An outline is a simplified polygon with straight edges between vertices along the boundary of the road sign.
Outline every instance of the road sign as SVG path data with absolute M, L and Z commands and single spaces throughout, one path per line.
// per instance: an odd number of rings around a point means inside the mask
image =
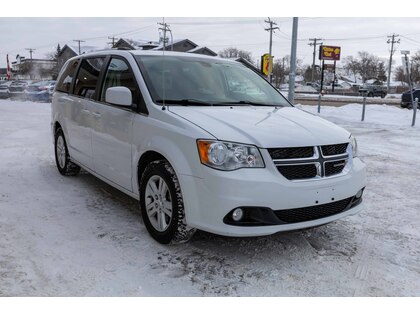
M 273 55 L 271 58 L 271 65 L 270 62 L 270 55 L 268 54 L 264 54 L 261 58 L 261 70 L 267 77 L 269 73 L 269 66 L 271 69 L 270 73 L 272 73 L 273 61 Z
M 402 64 L 404 73 L 406 76 L 408 71 L 408 74 L 411 74 L 411 70 L 409 58 L 408 58 L 407 55 L 403 56 L 402 57 Z
M 340 60 L 341 48 L 342 47 L 334 46 L 326 46 L 322 45 L 321 47 L 320 45 L 319 59 L 322 60 L 332 60 L 337 61 L 335 60 Z

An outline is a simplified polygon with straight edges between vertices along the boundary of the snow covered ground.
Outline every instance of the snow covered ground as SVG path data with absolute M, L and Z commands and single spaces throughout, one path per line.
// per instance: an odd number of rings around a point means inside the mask
M 358 215 L 310 230 L 282 233 L 272 236 L 253 238 L 228 238 L 201 232 L 196 234 L 189 243 L 176 246 L 165 246 L 158 244 L 149 237 L 144 226 L 135 201 L 85 172 L 76 177 L 62 177 L 55 168 L 50 130 L 50 104 L 0 100 L 0 296 L 256 296 L 420 296 L 420 127 L 411 128 L 411 111 L 390 106 L 368 105 L 366 113 L 366 122 L 360 122 L 361 105 L 350 105 L 342 107 L 322 107 L 321 116 L 333 121 L 352 131 L 358 138 L 361 158 L 366 162 L 368 171 L 368 184 L 365 195 L 366 209 Z M 315 112 L 316 106 L 299 106 L 304 110 Z

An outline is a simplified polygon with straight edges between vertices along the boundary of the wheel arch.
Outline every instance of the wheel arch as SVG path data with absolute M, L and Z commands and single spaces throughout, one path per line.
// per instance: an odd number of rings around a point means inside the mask
M 164 160 L 168 161 L 169 164 L 170 162 L 164 156 L 156 151 L 152 150 L 151 150 L 144 152 L 141 156 L 137 164 L 137 188 L 140 188 L 140 185 L 141 177 L 144 171 L 148 164 L 154 161 L 160 160 Z
M 173 139 L 169 139 L 165 137 L 157 136 L 144 140 L 145 145 L 141 147 L 137 147 L 136 152 L 133 157 L 133 176 L 132 178 L 133 192 L 138 192 L 140 185 L 141 176 L 146 167 L 150 162 L 161 159 L 165 160 L 172 166 L 182 185 L 182 175 L 201 177 L 201 173 L 199 157 L 191 153 L 197 152 L 196 143 L 197 142 L 185 139 L 177 142 Z
M 57 120 L 54 124 L 53 130 L 54 134 L 55 135 L 58 129 L 62 128 L 61 124 L 60 124 Z

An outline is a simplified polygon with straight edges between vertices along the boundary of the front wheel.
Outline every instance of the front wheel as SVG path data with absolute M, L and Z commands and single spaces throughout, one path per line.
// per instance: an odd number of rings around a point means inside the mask
M 141 177 L 140 184 L 140 203 L 143 220 L 148 231 L 153 238 L 160 243 L 164 244 L 175 243 L 180 243 L 188 241 L 194 233 L 195 229 L 188 227 L 186 224 L 183 199 L 179 182 L 174 170 L 170 164 L 166 160 L 152 161 L 146 168 Z

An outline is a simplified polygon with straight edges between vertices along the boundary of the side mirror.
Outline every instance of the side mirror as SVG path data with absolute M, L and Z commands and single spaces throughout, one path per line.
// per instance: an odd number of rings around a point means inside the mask
M 106 102 L 115 105 L 126 107 L 131 107 L 132 105 L 132 94 L 130 90 L 126 87 L 121 86 L 117 86 L 115 87 L 111 87 L 106 90 L 105 99 Z

